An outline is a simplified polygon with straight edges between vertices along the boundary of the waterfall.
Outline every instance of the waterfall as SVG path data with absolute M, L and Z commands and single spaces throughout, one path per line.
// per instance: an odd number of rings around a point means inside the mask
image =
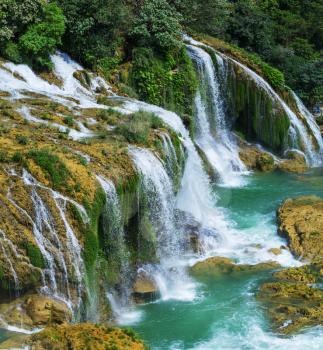
M 304 124 L 284 101 L 264 79 L 255 72 L 236 60 L 219 53 L 211 47 L 195 40 L 187 36 L 183 36 L 185 40 L 190 43 L 189 50 L 194 50 L 194 52 L 204 52 L 204 56 L 208 55 L 202 48 L 206 48 L 213 51 L 216 56 L 220 69 L 223 73 L 223 68 L 225 65 L 220 61 L 222 60 L 233 63 L 242 69 L 247 75 L 259 88 L 266 92 L 267 95 L 284 110 L 290 121 L 290 127 L 289 132 L 290 142 L 289 147 L 303 151 L 309 165 L 312 166 L 317 166 L 321 165 L 323 161 L 321 145 L 322 145 L 322 139 L 319 135 L 317 126 L 311 114 L 306 109 L 298 97 L 294 94 L 293 94 L 300 113 L 307 124 L 309 131 Z M 319 147 L 319 153 L 317 150 L 311 136 L 315 138 L 315 142 Z
M 19 286 L 19 279 L 15 269 L 14 266 L 11 256 L 17 257 L 18 255 L 17 251 L 15 247 L 11 241 L 7 239 L 6 235 L 4 231 L 0 229 L 0 247 L 3 253 L 5 260 L 8 264 L 13 278 L 14 280 L 15 290 L 16 296 L 18 296 Z
M 118 261 L 118 265 L 120 280 L 118 291 L 114 291 L 110 292 L 111 295 L 117 293 L 119 297 L 119 302 L 117 303 L 123 306 L 123 307 L 129 305 L 131 282 L 130 276 L 131 274 L 129 260 L 129 253 L 126 246 L 124 228 L 123 228 L 121 207 L 116 189 L 112 181 L 107 180 L 102 176 L 96 176 L 97 179 L 105 193 L 106 197 L 106 203 L 103 223 L 104 237 L 109 243 L 109 248 L 106 252 L 107 256 L 112 255 L 111 258 Z
M 174 146 L 172 142 L 171 138 L 168 133 L 163 132 L 159 135 L 163 143 L 163 149 L 166 156 L 166 169 L 169 176 L 170 177 L 175 181 L 175 178 L 178 172 L 180 172 L 180 165 L 178 157 Z
M 13 205 L 28 219 L 32 226 L 35 241 L 45 261 L 45 267 L 43 275 L 43 292 L 54 296 L 54 297 L 63 301 L 71 308 L 80 305 L 82 295 L 83 279 L 85 270 L 83 260 L 81 256 L 81 248 L 79 243 L 72 228 L 68 222 L 65 212 L 67 203 L 75 204 L 85 222 L 87 219 L 86 213 L 83 207 L 53 190 L 39 183 L 24 169 L 21 178 L 26 186 L 31 187 L 31 199 L 33 206 L 33 210 L 34 218 L 15 202 L 9 190 L 8 198 Z M 65 229 L 66 239 L 66 247 L 62 242 L 56 230 L 54 220 L 44 201 L 36 189 L 48 191 L 57 209 Z M 75 303 L 71 294 L 70 280 L 74 280 L 76 284 L 77 300 Z M 74 276 L 72 277 L 68 269 L 65 255 L 73 269 Z M 60 274 L 63 277 L 59 278 Z
M 234 137 L 230 132 L 228 125 L 228 119 L 225 112 L 224 101 L 220 88 L 220 80 L 216 72 L 212 59 L 208 53 L 202 49 L 188 44 L 188 52 L 196 65 L 199 79 L 200 87 L 195 98 L 196 130 L 195 141 L 207 158 L 214 171 L 219 175 L 220 184 L 228 186 L 238 186 L 243 184 L 244 180 L 241 175 L 246 173 L 246 168 L 239 157 L 239 150 Z M 222 78 L 225 74 L 223 60 L 217 55 Z

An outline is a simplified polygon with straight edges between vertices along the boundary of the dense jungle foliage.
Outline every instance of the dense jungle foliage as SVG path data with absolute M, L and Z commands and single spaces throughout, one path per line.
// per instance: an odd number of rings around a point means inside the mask
M 26 62 L 38 70 L 51 69 L 51 62 L 49 56 L 57 49 L 64 50 L 87 67 L 99 71 L 107 78 L 118 82 L 121 90 L 128 95 L 137 96 L 150 102 L 163 105 L 183 114 L 190 114 L 190 108 L 187 102 L 194 94 L 196 82 L 191 64 L 183 47 L 181 36 L 183 32 L 204 33 L 220 38 L 260 56 L 262 60 L 284 73 L 286 84 L 292 88 L 311 106 L 322 100 L 323 90 L 323 60 L 322 56 L 323 34 L 323 0 L 239 0 L 235 1 L 217 0 L 61 0 L 54 1 L 35 0 L 0 0 L 0 55 L 17 63 Z

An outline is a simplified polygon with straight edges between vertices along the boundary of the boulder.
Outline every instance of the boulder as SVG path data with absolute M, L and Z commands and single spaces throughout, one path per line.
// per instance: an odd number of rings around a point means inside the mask
M 143 270 L 140 270 L 137 275 L 133 285 L 133 298 L 136 303 L 143 303 L 150 302 L 157 299 L 159 295 L 158 288 L 156 284 L 151 275 Z
M 64 302 L 42 295 L 34 294 L 19 298 L 8 304 L 0 304 L 0 313 L 2 317 L 1 321 L 6 325 L 7 324 L 13 326 L 22 327 L 26 329 L 31 329 L 54 324 L 61 324 L 70 321 L 72 317 L 72 313 L 68 307 Z
M 240 148 L 239 154 L 240 158 L 249 170 L 256 170 L 264 172 L 269 172 L 275 170 L 276 166 L 275 161 L 272 155 L 266 152 L 260 150 L 257 146 L 248 144 L 247 143 L 243 143 Z
M 288 240 L 288 247 L 295 256 L 306 261 L 314 261 L 318 259 L 322 259 L 323 253 L 323 199 L 315 196 L 307 196 L 286 200 L 278 210 L 277 214 L 279 225 L 278 233 Z
M 287 152 L 286 152 L 285 156 L 287 159 L 280 162 L 278 166 L 279 169 L 285 172 L 298 173 L 303 173 L 307 171 L 308 169 L 308 165 L 307 165 L 305 156 L 301 153 L 297 151 L 289 151 Z

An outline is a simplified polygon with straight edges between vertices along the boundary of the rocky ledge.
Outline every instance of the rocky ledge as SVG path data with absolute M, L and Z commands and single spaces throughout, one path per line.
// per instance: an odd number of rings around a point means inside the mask
M 277 214 L 279 225 L 279 234 L 288 239 L 288 247 L 295 256 L 306 261 L 322 260 L 323 256 L 323 199 L 315 196 L 308 196 L 286 200 L 279 209 Z
M 286 200 L 278 210 L 279 234 L 287 238 L 289 248 L 296 257 L 302 259 L 309 264 L 301 267 L 285 269 L 278 272 L 274 273 L 271 281 L 261 286 L 258 295 L 258 299 L 265 305 L 274 330 L 284 334 L 290 334 L 310 326 L 323 325 L 323 292 L 322 288 L 323 276 L 323 201 L 321 198 L 312 196 Z

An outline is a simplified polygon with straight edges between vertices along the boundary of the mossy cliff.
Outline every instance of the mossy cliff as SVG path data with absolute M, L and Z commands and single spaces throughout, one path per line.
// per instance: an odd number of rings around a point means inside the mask
M 124 115 L 112 109 L 119 104 L 104 93 L 97 98 L 108 106 L 104 109 L 71 107 L 54 101 L 46 96 L 26 91 L 26 97 L 12 99 L 10 93 L 2 94 L 0 102 L 0 215 L 1 219 L 0 230 L 0 292 L 6 302 L 12 300 L 18 295 L 23 296 L 27 293 L 38 293 L 46 286 L 52 294 L 60 293 L 77 305 L 74 316 L 78 319 L 101 321 L 112 317 L 110 307 L 105 295 L 107 288 L 118 288 L 120 281 L 120 271 L 123 259 L 113 245 L 113 237 L 106 236 L 109 222 L 104 220 L 105 216 L 110 215 L 105 194 L 95 176 L 99 175 L 111 181 L 116 187 L 120 202 L 121 222 L 125 232 L 125 251 L 130 252 L 130 262 L 134 272 L 139 264 L 155 260 L 155 239 L 149 239 L 145 244 L 144 237 L 155 235 L 148 217 L 146 200 L 141 193 L 141 182 L 128 151 L 129 145 L 148 148 L 166 162 L 167 155 L 163 147 L 162 135 L 168 134 L 175 148 L 180 165 L 174 169 L 174 185 L 178 189 L 180 181 L 184 155 L 181 151 L 181 142 L 177 134 L 170 130 L 153 114 L 141 112 Z M 86 130 L 83 137 L 73 137 L 82 131 Z M 79 256 L 78 251 L 73 236 L 80 246 Z M 143 246 L 138 250 L 139 241 Z M 74 98 L 72 103 L 79 104 Z

